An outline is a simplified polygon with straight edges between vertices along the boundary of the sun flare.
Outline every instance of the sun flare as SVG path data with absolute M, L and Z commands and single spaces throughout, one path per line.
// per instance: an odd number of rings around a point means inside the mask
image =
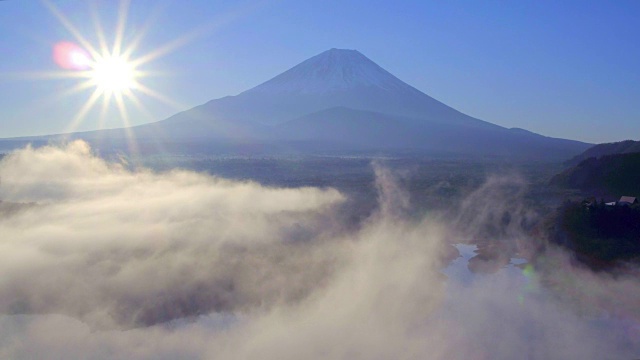
M 50 0 L 43 0 L 45 5 L 75 40 L 59 41 L 53 45 L 53 61 L 61 70 L 36 74 L 35 76 L 47 79 L 77 79 L 75 85 L 56 95 L 57 99 L 79 93 L 89 91 L 89 96 L 70 121 L 65 133 L 72 133 L 88 118 L 97 119 L 99 129 L 103 129 L 107 121 L 119 120 L 133 143 L 129 128 L 132 124 L 129 111 L 132 106 L 137 109 L 137 115 L 153 120 L 153 116 L 141 100 L 140 96 L 152 98 L 178 110 L 186 107 L 144 84 L 146 79 L 163 73 L 144 70 L 145 65 L 185 44 L 201 32 L 195 32 L 178 38 L 156 48 L 145 54 L 137 54 L 141 43 L 150 29 L 152 17 L 133 36 L 126 36 L 125 32 L 130 0 L 121 0 L 114 29 L 106 32 L 101 23 L 98 9 L 94 2 L 90 7 L 91 17 L 96 33 L 97 43 L 92 43 L 69 20 L 61 10 Z M 112 41 L 108 40 L 109 35 L 113 35 Z
M 107 56 L 97 60 L 92 64 L 90 73 L 91 79 L 96 88 L 105 93 L 109 94 L 113 94 L 117 96 L 123 93 L 136 88 L 136 80 L 137 74 L 133 65 L 123 56 Z

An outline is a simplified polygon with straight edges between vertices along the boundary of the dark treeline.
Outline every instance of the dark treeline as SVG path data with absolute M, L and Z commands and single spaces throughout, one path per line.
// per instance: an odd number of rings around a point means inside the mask
M 636 204 L 631 206 L 607 206 L 603 202 L 591 204 L 584 202 L 566 201 L 558 210 L 555 229 L 552 236 L 552 241 L 563 246 L 570 248 L 575 252 L 577 259 L 594 269 L 604 269 L 613 267 L 623 262 L 640 262 L 640 206 Z

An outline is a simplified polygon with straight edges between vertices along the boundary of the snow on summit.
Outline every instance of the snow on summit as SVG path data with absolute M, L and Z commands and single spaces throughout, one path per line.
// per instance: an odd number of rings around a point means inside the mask
M 356 50 L 337 49 L 333 48 L 309 59 L 268 81 L 246 92 L 249 93 L 273 93 L 321 94 L 328 92 L 368 87 L 373 87 L 390 91 L 417 91 L 410 86 L 400 80 L 385 70 Z

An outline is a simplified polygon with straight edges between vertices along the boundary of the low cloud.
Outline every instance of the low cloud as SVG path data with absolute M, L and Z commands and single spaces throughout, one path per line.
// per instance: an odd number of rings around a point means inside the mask
M 640 354 L 636 318 L 626 313 L 605 318 L 588 299 L 580 300 L 591 312 L 572 310 L 576 300 L 560 287 L 547 286 L 551 275 L 509 265 L 492 275 L 467 274 L 465 280 L 454 275 L 465 269 L 468 256 L 458 258 L 444 271 L 454 236 L 475 236 L 471 229 L 503 221 L 505 211 L 510 213 L 507 231 L 500 233 L 500 240 L 517 236 L 519 244 L 526 240 L 521 224 L 533 215 L 508 200 L 519 197 L 519 183 L 492 179 L 470 197 L 455 217 L 432 215 L 419 218 L 410 215 L 410 199 L 387 169 L 375 164 L 380 210 L 354 229 L 335 216 L 346 197 L 334 189 L 277 189 L 250 182 L 231 181 L 186 171 L 157 172 L 130 169 L 95 157 L 85 143 L 77 142 L 64 146 L 21 150 L 0 161 L 0 206 L 5 208 L 0 222 L 0 328 L 0 358 L 131 359 L 461 359 L 633 358 Z M 597 290 L 606 285 L 633 298 L 640 288 L 634 278 L 606 279 L 574 268 L 562 253 L 549 252 L 546 259 L 568 266 L 563 270 Z M 492 206 L 471 208 L 477 203 L 506 194 Z
M 301 297 L 308 292 L 308 284 L 319 281 L 335 267 L 336 258 L 306 240 L 332 222 L 327 212 L 344 199 L 336 190 L 266 188 L 252 182 L 232 182 L 191 172 L 175 171 L 160 174 L 147 171 L 131 171 L 93 156 L 85 143 L 76 142 L 61 148 L 25 149 L 7 157 L 0 165 L 1 186 L 0 197 L 6 202 L 32 204 L 0 221 L 1 243 L 0 273 L 4 274 L 0 287 L 0 311 L 4 313 L 60 313 L 74 316 L 93 325 L 126 327 L 151 324 L 214 311 L 233 311 L 254 306 L 264 306 Z

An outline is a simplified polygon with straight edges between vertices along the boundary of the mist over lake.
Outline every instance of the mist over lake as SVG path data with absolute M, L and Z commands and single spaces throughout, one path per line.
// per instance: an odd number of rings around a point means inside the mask
M 638 304 L 640 284 L 633 272 L 616 276 L 595 274 L 572 261 L 569 254 L 553 246 L 540 251 L 540 240 L 531 230 L 544 208 L 534 176 L 518 175 L 513 168 L 502 172 L 492 164 L 475 164 L 477 176 L 469 176 L 472 165 L 459 162 L 435 162 L 429 178 L 429 161 L 381 159 L 209 159 L 191 166 L 206 167 L 210 173 L 225 172 L 232 180 L 191 170 L 151 169 L 102 160 L 85 144 L 77 141 L 66 146 L 19 150 L 0 162 L 3 247 L 2 272 L 9 275 L 0 286 L 1 354 L 16 358 L 64 357 L 79 358 L 331 358 L 580 358 L 633 357 L 638 351 Z M 278 167 L 293 175 L 289 177 L 286 183 L 278 176 Z M 318 162 L 334 170 L 329 175 Z

